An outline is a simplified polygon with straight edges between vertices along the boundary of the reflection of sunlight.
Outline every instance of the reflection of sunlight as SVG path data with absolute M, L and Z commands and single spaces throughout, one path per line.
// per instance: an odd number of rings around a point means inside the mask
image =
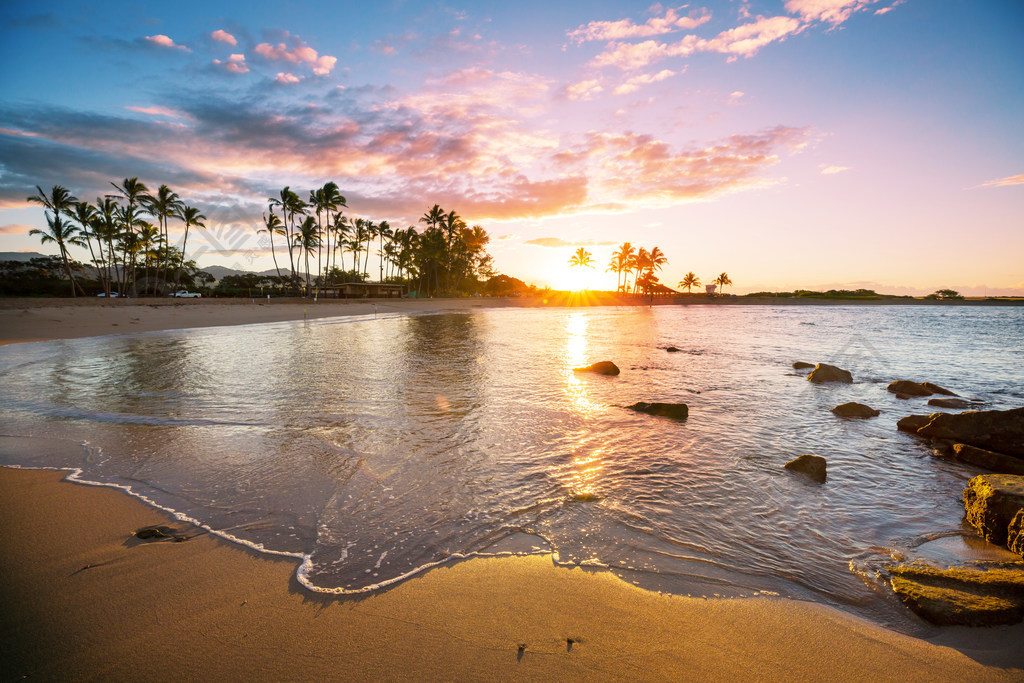
M 582 501 L 595 500 L 599 499 L 598 490 L 598 482 L 599 474 L 603 467 L 600 460 L 600 450 L 591 454 L 574 458 L 573 463 L 573 471 L 567 484 L 569 489 L 571 498 Z
M 589 345 L 587 333 L 588 327 L 588 319 L 586 313 L 578 312 L 569 316 L 566 323 L 566 345 L 564 353 L 565 365 L 563 371 L 566 377 L 566 392 L 570 400 L 570 404 L 575 411 L 585 416 L 596 414 L 601 411 L 601 406 L 590 400 L 585 383 L 573 372 L 573 368 L 591 364 L 587 358 Z

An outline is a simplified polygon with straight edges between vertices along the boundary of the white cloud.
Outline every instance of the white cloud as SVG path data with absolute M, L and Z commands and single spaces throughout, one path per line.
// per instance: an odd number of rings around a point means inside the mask
M 830 165 L 826 166 L 824 164 L 820 166 L 821 170 L 820 173 L 824 175 L 832 175 L 841 173 L 845 171 L 850 170 L 850 167 L 841 166 L 835 165 Z
M 147 36 L 143 39 L 149 43 L 161 47 L 181 50 L 187 52 L 191 52 L 191 50 L 185 46 L 176 44 L 171 38 L 166 35 L 160 34 L 151 36 Z
M 237 46 L 237 39 L 232 35 L 221 29 L 218 29 L 210 34 L 212 39 L 219 42 L 225 43 L 232 46 Z

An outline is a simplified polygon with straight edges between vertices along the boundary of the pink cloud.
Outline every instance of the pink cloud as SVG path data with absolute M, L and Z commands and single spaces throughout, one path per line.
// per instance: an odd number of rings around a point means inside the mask
M 155 116 L 173 118 L 190 118 L 186 114 L 178 110 L 171 108 L 157 105 L 148 107 L 130 106 L 126 106 L 125 109 L 131 111 L 148 115 Z
M 615 66 L 623 70 L 635 70 L 670 57 L 687 56 L 695 51 L 702 42 L 697 36 L 690 35 L 673 44 L 666 44 L 650 40 L 639 43 L 611 43 L 606 50 L 595 57 L 591 64 L 596 67 Z
M 250 69 L 246 63 L 244 54 L 232 54 L 225 60 L 215 59 L 211 62 L 216 66 L 230 73 L 237 74 L 249 73 Z
M 542 237 L 524 241 L 523 244 L 533 246 L 537 246 L 551 248 L 559 248 L 585 246 L 613 246 L 618 243 L 614 241 L 578 240 L 569 241 L 556 237 Z
M 310 66 L 315 75 L 328 75 L 336 65 L 337 58 L 326 55 L 320 56 L 317 51 L 295 36 L 290 36 L 291 48 L 284 41 L 274 45 L 267 43 L 260 43 L 253 50 L 258 54 L 270 61 L 283 61 L 294 64 L 302 64 Z
M 686 6 L 676 9 L 667 9 L 664 16 L 653 17 L 639 26 L 628 19 L 613 21 L 594 21 L 567 33 L 567 37 L 576 44 L 594 40 L 613 41 L 667 34 L 683 29 L 693 29 L 711 20 L 711 13 L 706 9 L 694 10 L 686 16 L 681 16 L 677 13 Z
M 27 234 L 34 226 L 22 224 L 8 224 L 4 225 L 0 225 L 0 234 Z
M 221 29 L 218 29 L 210 34 L 210 36 L 213 40 L 233 46 L 237 46 L 237 41 L 234 36 Z
M 850 170 L 849 167 L 834 165 L 827 165 L 829 166 L 822 165 L 821 170 L 821 174 L 826 175 L 832 175 L 841 173 Z
M 182 50 L 188 52 L 192 52 L 185 46 L 176 44 L 170 37 L 162 34 L 158 34 L 153 36 L 146 36 L 145 40 L 151 44 L 162 47 Z
M 286 84 L 292 84 L 299 83 L 301 79 L 290 73 L 278 72 L 274 80 L 279 83 Z
M 619 95 L 628 94 L 639 90 L 642 86 L 662 81 L 677 75 L 678 72 L 665 69 L 653 74 L 643 74 L 629 78 L 627 81 L 615 88 L 614 94 Z
M 566 91 L 567 97 L 572 100 L 580 100 L 584 101 L 589 100 L 604 91 L 598 79 L 589 79 L 567 86 Z
M 724 31 L 711 40 L 701 42 L 700 47 L 701 51 L 714 51 L 738 56 L 750 57 L 763 47 L 773 42 L 784 39 L 791 34 L 797 33 L 804 27 L 796 18 L 778 16 L 769 18 L 759 17 L 753 22 Z
M 785 7 L 788 12 L 799 15 L 805 22 L 816 21 L 828 22 L 837 25 L 845 21 L 854 13 L 860 11 L 878 0 L 787 0 Z

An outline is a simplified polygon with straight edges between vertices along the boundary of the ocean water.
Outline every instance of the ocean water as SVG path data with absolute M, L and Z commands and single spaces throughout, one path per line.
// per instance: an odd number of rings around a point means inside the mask
M 547 553 L 558 563 L 607 569 L 642 587 L 693 595 L 780 595 L 834 604 L 897 626 L 913 621 L 883 586 L 880 568 L 893 557 L 929 557 L 937 562 L 992 553 L 962 522 L 961 490 L 978 469 L 937 458 L 926 444 L 896 430 L 896 420 L 908 414 L 937 412 L 922 399 L 900 400 L 884 389 L 893 378 L 936 382 L 990 410 L 1024 406 L 1024 308 L 831 306 L 825 307 L 664 307 L 482 310 L 464 314 L 343 318 L 46 342 L 0 347 L 0 464 L 78 468 L 80 480 L 119 486 L 216 533 L 255 548 L 304 558 L 298 576 L 309 589 L 349 594 L 377 590 L 442 563 L 473 555 Z M 789 366 L 796 360 L 833 363 L 853 372 L 854 384 L 814 385 Z M 828 460 L 828 481 L 820 486 L 783 469 L 784 463 L 805 452 Z M 690 417 L 683 422 L 640 414 L 624 408 L 637 401 L 686 402 Z M 883 411 L 868 421 L 836 418 L 828 409 L 851 400 Z M 623 372 L 615 378 L 575 372 L 571 369 L 600 360 L 613 360 Z

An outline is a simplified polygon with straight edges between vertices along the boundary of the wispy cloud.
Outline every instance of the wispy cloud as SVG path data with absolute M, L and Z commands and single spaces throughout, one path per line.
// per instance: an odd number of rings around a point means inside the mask
M 233 35 L 221 29 L 218 29 L 210 34 L 211 39 L 215 41 L 224 43 L 233 46 L 237 46 L 237 40 Z
M 821 168 L 820 173 L 824 175 L 832 175 L 841 173 L 845 171 L 850 170 L 850 168 L 845 166 L 831 165 L 821 165 L 820 168 Z
M 1004 187 L 1019 185 L 1024 185 L 1024 174 L 1019 174 L 985 182 L 980 185 L 976 186 L 976 188 Z
M 170 107 L 155 105 L 150 107 L 130 106 L 125 106 L 126 110 L 153 116 L 181 119 L 189 117 L 184 112 Z
M 693 10 L 687 16 L 679 14 L 686 6 L 675 9 L 668 8 L 663 16 L 652 17 L 642 24 L 635 24 L 630 18 L 616 21 L 594 21 L 566 33 L 569 40 L 578 45 L 588 41 L 611 41 L 660 35 L 698 27 L 711 19 L 711 13 L 706 9 Z
M 189 48 L 183 45 L 176 44 L 169 36 L 162 34 L 157 34 L 152 36 L 145 36 L 144 40 L 151 45 L 157 46 L 162 48 L 166 48 L 180 50 L 187 52 L 192 52 Z
M 34 226 L 22 224 L 6 224 L 4 225 L 0 225 L 0 234 L 26 234 L 35 227 Z
M 666 69 L 656 73 L 648 74 L 643 74 L 631 77 L 625 82 L 616 87 L 613 91 L 615 95 L 622 95 L 631 93 L 639 90 L 642 86 L 662 81 L 677 75 L 678 72 Z
M 582 240 L 566 240 L 556 237 L 542 237 L 524 241 L 523 244 L 533 246 L 537 246 L 549 248 L 579 247 L 584 246 L 613 246 L 618 243 L 614 241 L 598 241 L 586 239 Z
M 853 14 L 878 1 L 876 0 L 787 0 L 785 7 L 788 12 L 799 15 L 805 21 L 821 21 L 837 25 L 844 22 Z

